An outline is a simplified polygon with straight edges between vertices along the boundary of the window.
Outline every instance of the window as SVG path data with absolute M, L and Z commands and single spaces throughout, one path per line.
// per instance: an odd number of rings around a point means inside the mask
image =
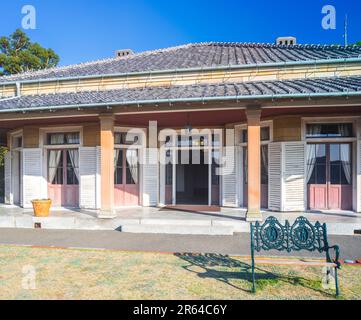
M 120 133 L 115 133 L 115 144 L 122 145 L 137 145 L 141 142 L 140 141 L 139 135 L 132 133 L 122 132 Z
M 120 185 L 123 184 L 123 151 L 122 149 L 119 149 L 115 150 L 115 183 L 116 185 Z
M 353 131 L 353 127 L 352 123 L 346 123 L 344 124 L 307 124 L 306 129 L 306 137 L 309 138 L 347 138 L 352 137 L 354 136 Z
M 66 163 L 66 173 L 67 185 L 79 185 L 78 175 L 79 171 L 78 164 L 79 158 L 78 160 L 79 156 L 78 150 L 74 149 L 75 150 L 66 150 L 66 158 L 67 156 Z
M 270 141 L 270 127 L 262 127 L 261 130 L 261 141 L 265 142 L 266 141 Z M 241 139 L 242 143 L 247 143 L 248 141 L 248 131 L 247 129 L 243 129 L 241 133 Z
M 14 137 L 13 140 L 12 146 L 14 149 L 18 148 L 22 148 L 23 142 L 23 140 L 21 136 L 17 137 Z
M 126 184 L 130 185 L 134 185 L 138 184 L 138 154 L 137 150 L 128 149 L 127 151 L 126 149 Z
M 60 150 L 50 150 L 48 154 L 48 182 L 53 185 L 62 185 L 63 183 L 63 152 Z
M 74 132 L 72 133 L 49 133 L 47 136 L 47 144 L 50 145 L 71 145 L 80 144 L 80 136 L 79 132 Z
M 221 158 L 220 157 L 220 152 L 217 150 L 212 150 L 212 185 L 215 186 L 219 186 L 220 184 L 220 177 L 219 173 L 220 163 Z
M 165 162 L 166 160 L 165 171 L 165 184 L 169 186 L 171 186 L 173 182 L 173 169 L 172 156 L 172 152 L 171 150 L 167 150 L 166 153 L 166 157 Z
M 309 184 L 326 184 L 326 171 L 327 167 L 326 164 L 327 160 L 326 153 L 326 146 L 327 145 L 323 144 L 313 145 L 307 145 L 308 150 L 307 151 L 309 155 L 307 158 L 308 171 L 310 174 L 308 181 Z
M 349 144 L 330 144 L 330 183 L 333 185 L 349 185 L 352 183 L 351 164 L 351 149 Z
M 265 145 L 261 146 L 261 184 L 265 185 L 268 184 L 268 145 Z

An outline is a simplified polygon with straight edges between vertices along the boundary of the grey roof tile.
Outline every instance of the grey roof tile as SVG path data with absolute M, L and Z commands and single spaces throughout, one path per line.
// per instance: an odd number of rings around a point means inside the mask
M 199 43 L 146 52 L 127 57 L 117 58 L 112 58 L 103 60 L 64 67 L 55 68 L 9 76 L 0 77 L 0 83 L 4 83 L 12 81 L 50 79 L 58 78 L 91 76 L 108 75 L 139 72 L 158 71 L 173 69 L 182 69 L 236 65 L 262 64 L 269 63 L 333 59 L 354 58 L 361 57 L 361 46 L 334 46 L 304 45 L 284 46 L 269 44 L 235 43 L 211 43 Z
M 152 87 L 132 89 L 125 89 L 102 91 L 85 91 L 81 92 L 40 95 L 24 96 L 0 100 L 0 111 L 24 110 L 25 111 L 30 108 L 39 108 L 48 109 L 56 107 L 106 104 L 125 103 L 129 104 L 143 102 L 156 103 L 160 100 L 167 100 L 172 101 L 180 99 L 206 99 L 212 97 L 240 97 L 252 99 L 255 96 L 263 96 L 286 95 L 292 97 L 298 94 L 313 94 L 315 93 L 326 96 L 330 93 L 337 93 L 350 92 L 361 93 L 361 76 L 355 76 L 351 77 L 343 77 L 274 81 L 264 81 L 237 83 L 206 84 L 179 86 L 163 87 Z

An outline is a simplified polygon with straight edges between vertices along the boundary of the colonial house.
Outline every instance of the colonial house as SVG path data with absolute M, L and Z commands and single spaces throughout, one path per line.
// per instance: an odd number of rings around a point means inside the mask
M 97 210 L 100 218 L 112 218 L 116 210 L 131 206 L 201 207 L 205 210 L 221 207 L 246 208 L 248 220 L 261 219 L 261 209 L 282 212 L 321 211 L 325 210 L 361 212 L 361 46 L 297 45 L 290 42 L 286 44 L 200 43 L 135 54 L 130 50 L 119 51 L 114 58 L 64 67 L 0 77 L 0 130 L 7 136 L 6 143 L 9 151 L 5 157 L 5 204 L 30 208 L 32 199 L 51 198 L 54 206 Z

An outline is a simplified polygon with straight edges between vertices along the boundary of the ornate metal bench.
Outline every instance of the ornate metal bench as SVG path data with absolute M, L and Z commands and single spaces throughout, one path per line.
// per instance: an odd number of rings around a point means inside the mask
M 255 272 L 255 252 L 275 250 L 280 251 L 286 251 L 289 253 L 293 251 L 299 252 L 303 250 L 311 252 L 317 251 L 326 254 L 326 261 L 315 262 L 307 261 L 294 263 L 295 261 L 285 259 L 277 261 L 265 260 L 257 260 L 258 263 L 265 264 L 320 266 L 324 266 L 328 267 L 328 275 L 334 267 L 335 273 L 336 296 L 340 295 L 337 270 L 341 267 L 339 260 L 340 251 L 338 246 L 329 246 L 327 235 L 327 228 L 325 223 L 321 225 L 318 221 L 314 226 L 305 217 L 298 217 L 292 226 L 287 220 L 283 226 L 275 217 L 268 217 L 264 224 L 256 223 L 251 225 L 251 248 L 253 292 L 256 293 Z M 330 250 L 332 250 L 335 256 L 331 257 Z

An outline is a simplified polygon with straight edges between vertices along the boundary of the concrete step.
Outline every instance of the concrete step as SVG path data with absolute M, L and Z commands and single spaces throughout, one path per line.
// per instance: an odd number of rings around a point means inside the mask
M 119 229 L 123 232 L 128 233 L 163 234 L 198 235 L 234 235 L 234 228 L 225 226 L 200 226 L 178 225 L 170 225 L 148 224 L 140 224 L 136 225 L 124 225 Z

